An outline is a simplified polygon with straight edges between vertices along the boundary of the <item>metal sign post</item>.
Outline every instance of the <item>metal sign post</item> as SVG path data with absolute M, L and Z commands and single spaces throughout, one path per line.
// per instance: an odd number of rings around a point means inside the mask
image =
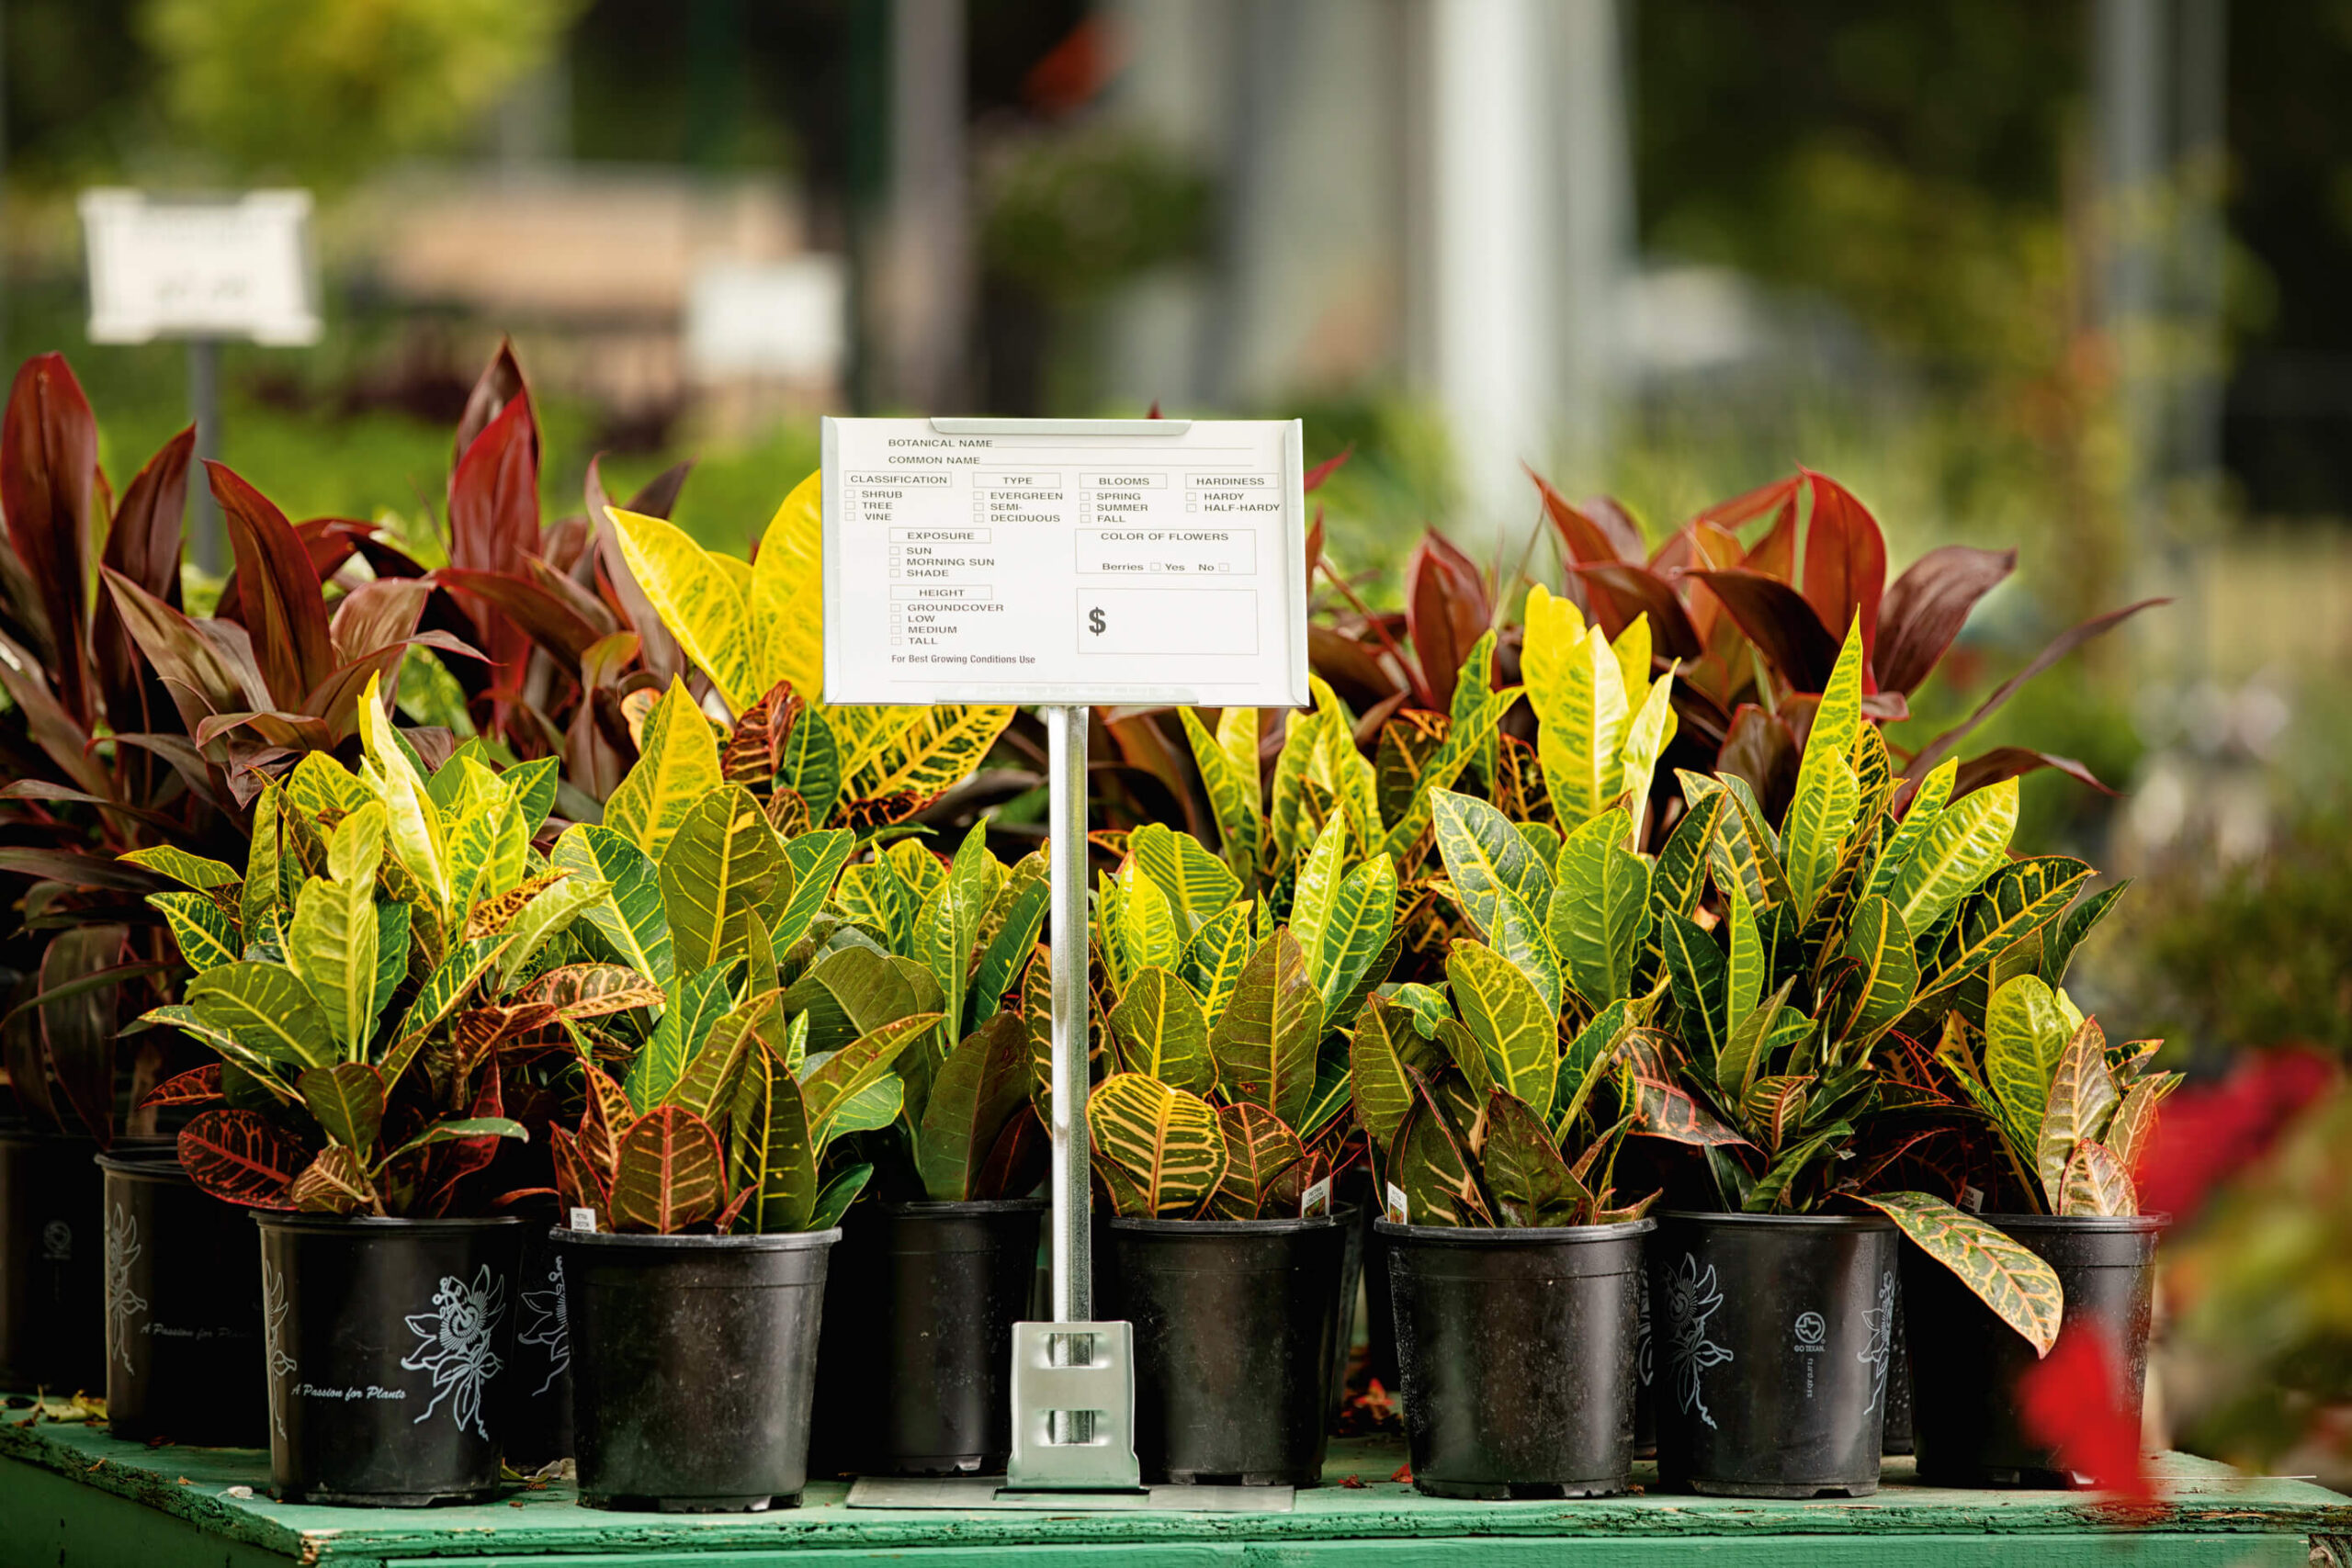
M 1091 1019 L 1087 853 L 1087 728 L 1094 703 L 1291 707 L 1307 705 L 1302 434 L 1295 422 L 826 420 L 822 432 L 825 700 L 839 704 L 1035 704 L 1047 733 L 1052 1048 L 1050 1097 L 1052 1322 L 1013 1325 L 1012 1450 L 1005 1485 L 924 1483 L 926 1502 L 888 1483 L 861 1481 L 852 1506 L 1035 1506 L 1039 1494 L 1093 1494 L 1089 1506 L 1128 1506 L 1145 1499 L 1135 1449 L 1133 1325 L 1093 1318 L 1088 1098 Z M 1281 1506 L 1262 1492 L 1239 1499 L 1213 1495 L 1225 1488 L 1153 1488 L 1148 1506 L 1221 1508 Z
M 321 335 L 316 272 L 310 239 L 311 195 L 301 190 L 254 191 L 226 198 L 156 198 L 134 190 L 100 188 L 84 191 L 78 202 L 85 232 L 90 300 L 88 334 L 95 344 L 135 344 L 176 337 L 187 341 L 190 413 L 198 433 L 192 466 L 220 456 L 218 346 L 227 338 L 275 345 L 308 345 Z M 216 574 L 226 568 L 219 516 L 199 467 L 191 473 L 194 557 L 203 570 Z

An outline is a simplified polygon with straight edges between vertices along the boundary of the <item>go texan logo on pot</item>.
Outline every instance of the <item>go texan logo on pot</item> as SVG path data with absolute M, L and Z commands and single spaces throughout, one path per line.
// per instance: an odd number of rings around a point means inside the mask
M 1826 1349 L 1827 1325 L 1823 1314 L 1816 1311 L 1807 1310 L 1798 1314 L 1792 1325 L 1792 1349 L 1804 1359 L 1805 1397 L 1810 1400 L 1815 1396 L 1815 1358 Z

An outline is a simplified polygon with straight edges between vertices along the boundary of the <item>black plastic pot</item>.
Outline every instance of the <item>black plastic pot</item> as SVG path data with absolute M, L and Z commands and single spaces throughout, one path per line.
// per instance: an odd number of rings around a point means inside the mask
M 1329 1425 L 1329 1381 L 1350 1210 L 1308 1219 L 1212 1222 L 1114 1218 L 1107 1225 L 1106 1316 L 1133 1322 L 1136 1362 L 1136 1449 L 1146 1480 L 1158 1482 L 1312 1485 L 1318 1482 Z
M 552 1233 L 564 1272 L 573 1354 L 574 1442 L 582 1504 L 598 1508 L 688 1512 L 758 1511 L 797 1505 L 806 1482 L 809 1426 L 829 1253 L 842 1233 L 835 1229 L 814 1233 L 746 1235 L 646 1235 L 564 1231 Z
M 0 1129 L 0 1386 L 45 1389 L 53 1393 L 98 1393 L 106 1379 L 103 1306 L 102 1178 L 92 1159 L 97 1146 L 90 1139 Z
M 261 1275 L 243 1263 L 255 1244 L 247 1211 L 205 1193 L 187 1177 L 168 1147 L 118 1146 L 116 1152 L 97 1156 L 104 1188 L 104 1323 L 107 1362 L 106 1392 L 110 1429 L 116 1437 L 136 1440 L 162 1438 L 198 1446 L 261 1447 L 268 1438 L 268 1395 L 264 1369 Z
M 1914 1247 L 1904 1247 L 1902 1268 L 1912 1355 L 1916 1450 L 1920 1478 L 1940 1485 L 2063 1487 L 2074 1483 L 2051 1450 L 2029 1439 L 2020 1430 L 2017 1404 L 2018 1379 L 2038 1361 L 2030 1344 L 2003 1323 L 1948 1270 Z M 2058 1275 L 2065 1297 L 2062 1337 L 2094 1332 L 2106 1340 L 2113 1364 L 2123 1375 L 2133 1425 L 2139 1420 L 2144 1386 L 2157 1240 L 2166 1220 L 2161 1216 L 2086 1217 L 1987 1215 L 1986 1219 L 2048 1262 Z
M 1634 1403 L 1634 1450 L 1636 1458 L 1655 1458 L 1657 1453 L 1657 1424 L 1655 1404 L 1655 1374 L 1657 1363 L 1657 1345 L 1650 1303 L 1648 1271 L 1645 1264 L 1638 1278 L 1635 1348 L 1635 1384 Z
M 517 1286 L 515 1339 L 513 1365 L 502 1381 L 504 1398 L 497 1421 L 508 1465 L 529 1472 L 572 1454 L 572 1402 L 567 1304 L 561 1269 L 547 1227 L 526 1220 Z
M 258 1211 L 273 1483 L 281 1499 L 381 1507 L 487 1501 L 496 1491 L 502 1451 L 497 1423 L 513 1362 L 518 1308 L 515 1295 L 525 1222 L 515 1218 L 410 1220 Z
M 1363 1281 L 1366 1313 L 1366 1376 L 1393 1394 L 1400 1385 L 1392 1287 L 1392 1274 L 1387 1240 L 1375 1222 L 1367 1235 L 1364 1246 Z
M 1915 1415 L 1913 1387 L 1908 1357 L 1905 1270 L 1899 1269 L 1893 1351 L 1888 1378 L 1886 1409 L 1883 1438 L 1883 1453 L 1889 1455 L 1911 1455 L 1915 1450 Z
M 1763 1497 L 1864 1496 L 1877 1490 L 1897 1289 L 1897 1231 L 1885 1218 L 1671 1213 L 1664 1216 L 1648 1255 L 1657 1366 L 1654 1391 L 1661 1479 L 1667 1485 L 1711 1495 Z
M 1506 1230 L 1398 1225 L 1377 1222 L 1388 1247 L 1409 1458 L 1417 1489 L 1436 1496 L 1479 1498 L 1597 1496 L 1625 1491 L 1631 1464 L 1639 1280 L 1649 1219 L 1609 1225 Z
M 879 1474 L 997 1473 L 1004 1471 L 1012 1447 L 1011 1389 L 1012 1325 L 1030 1318 L 1038 1243 L 1046 1205 L 1042 1199 L 993 1201 L 871 1203 L 852 1208 L 828 1264 L 814 1441 L 827 1467 Z

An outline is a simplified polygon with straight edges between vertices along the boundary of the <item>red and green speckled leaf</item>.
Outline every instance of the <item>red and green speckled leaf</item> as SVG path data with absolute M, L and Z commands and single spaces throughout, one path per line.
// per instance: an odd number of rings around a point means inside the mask
M 192 1179 L 208 1192 L 229 1202 L 265 1208 L 290 1207 L 289 1187 L 310 1160 L 309 1153 L 293 1138 L 259 1112 L 235 1109 L 214 1109 L 199 1114 L 179 1134 L 177 1149 L 182 1165 Z
M 2038 1357 L 2047 1355 L 2056 1340 L 2064 1310 L 2061 1283 L 2050 1265 L 1989 1224 L 1927 1193 L 1897 1192 L 1862 1197 L 1861 1201 L 1891 1217 L 1915 1245 L 1952 1271 L 1971 1292 L 2034 1346 Z
M 621 1140 L 611 1200 L 613 1228 L 617 1231 L 671 1235 L 712 1219 L 721 1208 L 721 1165 L 718 1143 L 707 1124 L 676 1106 L 660 1106 L 637 1120 Z

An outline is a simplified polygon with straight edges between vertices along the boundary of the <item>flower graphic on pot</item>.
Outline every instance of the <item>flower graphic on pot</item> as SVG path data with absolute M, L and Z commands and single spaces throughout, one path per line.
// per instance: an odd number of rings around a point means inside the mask
M 470 1426 L 485 1440 L 489 1436 L 482 1416 L 482 1395 L 488 1382 L 503 1366 L 491 1347 L 493 1329 L 503 1314 L 503 1282 L 494 1279 L 489 1267 L 483 1264 L 470 1285 L 452 1276 L 442 1276 L 429 1312 L 406 1316 L 407 1327 L 421 1339 L 419 1346 L 400 1362 L 404 1370 L 432 1371 L 435 1393 L 415 1423 L 423 1424 L 447 1398 L 453 1419 L 461 1430 Z
M 73 1258 L 73 1235 L 70 1224 L 61 1219 L 51 1219 L 45 1224 L 41 1232 L 42 1259 L 51 1262 L 68 1262 Z
M 1701 1270 L 1693 1255 L 1686 1253 L 1677 1272 L 1668 1280 L 1667 1305 L 1669 1353 L 1679 1406 L 1685 1414 L 1694 1413 L 1710 1427 L 1717 1426 L 1702 1397 L 1702 1371 L 1733 1360 L 1733 1351 L 1710 1340 L 1705 1334 L 1708 1321 L 1724 1303 L 1713 1264 Z
M 1639 1387 L 1647 1388 L 1652 1384 L 1654 1361 L 1653 1333 L 1650 1293 L 1646 1269 L 1636 1269 L 1635 1275 L 1636 1314 L 1635 1340 L 1635 1368 Z
M 569 1368 L 568 1312 L 561 1266 L 559 1261 L 550 1267 L 548 1276 L 548 1290 L 523 1292 L 522 1303 L 532 1318 L 517 1335 L 518 1344 L 547 1348 L 549 1370 L 547 1377 L 535 1394 L 545 1394 Z
M 288 1436 L 283 1416 L 283 1404 L 288 1380 L 296 1370 L 297 1360 L 285 1350 L 285 1324 L 290 1303 L 284 1273 L 271 1268 L 266 1258 L 263 1263 L 264 1289 L 264 1346 L 269 1376 L 268 1393 L 273 1426 L 280 1438 Z
M 104 1261 L 104 1305 L 109 1360 L 119 1359 L 127 1371 L 132 1370 L 129 1348 L 136 1317 L 149 1307 L 145 1300 L 131 1289 L 130 1269 L 142 1250 L 136 1220 L 124 1204 L 117 1203 L 110 1208 L 105 1231 Z
M 1864 1413 L 1878 1408 L 1886 1388 L 1894 1330 L 1895 1277 L 1892 1271 L 1883 1271 L 1876 1292 L 1876 1305 L 1863 1314 L 1869 1336 L 1866 1348 L 1857 1353 L 1858 1359 L 1872 1367 L 1872 1394 Z

